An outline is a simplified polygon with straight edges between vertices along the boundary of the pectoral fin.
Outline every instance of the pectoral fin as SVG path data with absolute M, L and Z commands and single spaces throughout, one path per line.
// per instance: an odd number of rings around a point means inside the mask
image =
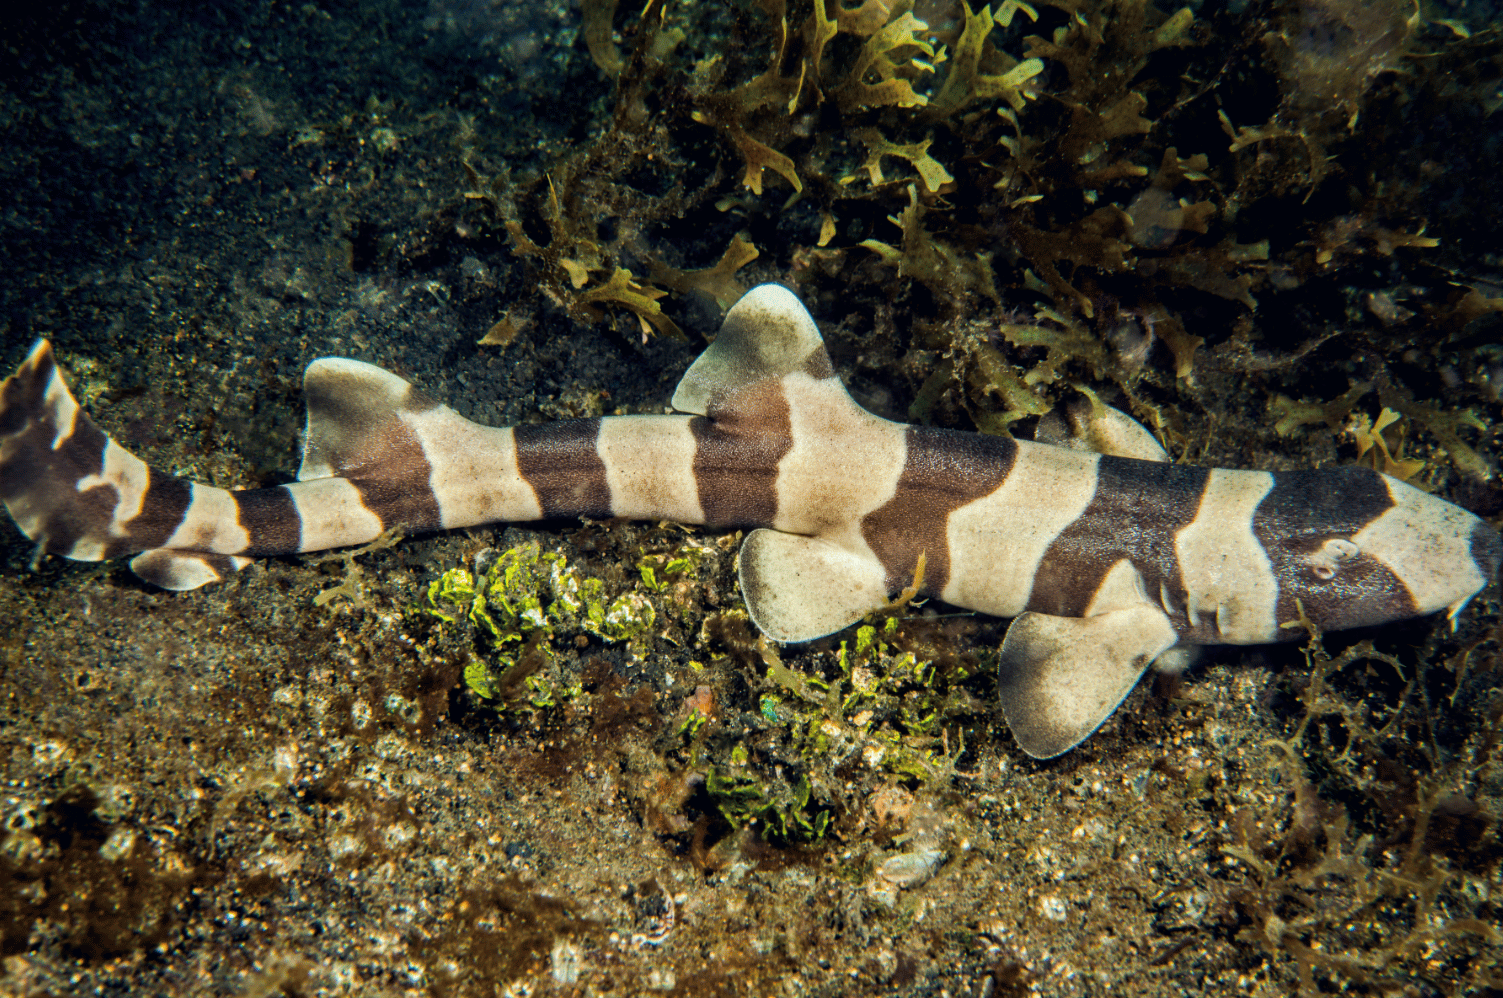
M 806 642 L 843 629 L 887 602 L 885 568 L 873 554 L 849 550 L 828 540 L 758 528 L 747 537 L 740 554 L 739 578 L 750 616 L 758 628 L 771 639 L 781 642 Z
M 1177 635 L 1167 616 L 1158 608 L 1146 603 L 1082 618 L 1067 618 L 1028 612 L 1012 622 L 1000 651 L 999 690 L 1002 709 L 1017 742 L 1028 755 L 1041 759 L 1054 757 L 1076 746 L 1100 726 L 1129 693 L 1153 660 L 1176 643 Z

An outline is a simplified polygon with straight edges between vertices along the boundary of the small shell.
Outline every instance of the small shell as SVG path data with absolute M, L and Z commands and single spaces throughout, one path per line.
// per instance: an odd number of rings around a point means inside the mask
M 1068 916 L 1068 910 L 1064 901 L 1056 895 L 1047 895 L 1040 898 L 1038 902 L 1038 906 L 1041 916 L 1053 921 L 1064 921 Z
M 561 937 L 556 939 L 550 954 L 550 968 L 553 979 L 556 983 L 571 985 L 578 981 L 583 961 L 580 947 L 572 939 Z
M 901 888 L 911 888 L 923 884 L 932 877 L 946 857 L 943 851 L 932 849 L 925 849 L 892 856 L 877 868 L 877 875 L 886 881 Z

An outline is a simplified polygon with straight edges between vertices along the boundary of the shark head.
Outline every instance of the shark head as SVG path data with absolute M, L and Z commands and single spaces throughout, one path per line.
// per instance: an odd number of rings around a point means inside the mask
M 1393 478 L 1365 469 L 1354 468 L 1305 479 L 1298 513 L 1291 504 L 1270 503 L 1257 528 L 1279 579 L 1279 621 L 1297 620 L 1299 609 L 1324 631 L 1372 625 L 1446 609 L 1453 620 L 1470 599 L 1493 579 L 1503 558 L 1503 539 L 1483 521 L 1461 508 Z M 1294 475 L 1291 486 L 1305 476 Z

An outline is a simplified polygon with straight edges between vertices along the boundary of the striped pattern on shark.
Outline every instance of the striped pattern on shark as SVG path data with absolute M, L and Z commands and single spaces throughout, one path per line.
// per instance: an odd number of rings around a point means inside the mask
M 813 320 L 787 289 L 764 284 L 730 309 L 719 337 L 689 368 L 672 398 L 679 415 L 611 417 L 502 428 L 475 425 L 380 367 L 338 357 L 315 360 L 305 372 L 307 423 L 302 466 L 295 484 L 236 492 L 193 483 L 152 469 L 101 432 L 71 396 L 46 341 L 0 387 L 0 498 L 38 553 L 90 561 L 134 554 L 131 569 L 166 590 L 189 590 L 225 578 L 256 558 L 366 543 L 393 526 L 423 530 L 567 517 L 664 519 L 721 529 L 750 528 L 738 561 L 741 586 L 753 622 L 772 640 L 802 643 L 848 627 L 918 578 L 920 595 L 1013 619 L 1001 650 L 1000 692 L 1004 714 L 1025 752 L 1047 758 L 1074 747 L 1107 718 L 1151 665 L 1173 670 L 1184 656 L 1169 649 L 1298 638 L 1299 611 L 1328 631 L 1449 610 L 1453 617 L 1497 573 L 1503 542 L 1485 522 L 1456 506 L 1375 471 L 1353 467 L 1278 473 L 1200 468 L 891 422 L 858 407 L 838 379 Z

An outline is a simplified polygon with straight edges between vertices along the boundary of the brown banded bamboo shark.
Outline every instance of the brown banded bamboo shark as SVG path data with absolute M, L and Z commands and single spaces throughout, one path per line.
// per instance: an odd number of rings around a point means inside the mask
M 1496 573 L 1503 551 L 1498 533 L 1467 511 L 1375 471 L 1354 467 L 1274 473 L 1194 467 L 888 421 L 861 409 L 837 378 L 817 327 L 791 291 L 763 284 L 730 309 L 720 334 L 685 373 L 671 401 L 681 415 L 632 415 L 500 428 L 474 424 L 384 369 L 348 358 L 315 359 L 304 375 L 307 421 L 299 480 L 279 487 L 227 492 L 150 469 L 99 430 L 70 395 L 45 340 L 0 388 L 0 498 L 38 553 L 91 561 L 135 554 L 130 567 L 142 579 L 169 590 L 189 590 L 225 578 L 257 558 L 367 543 L 395 525 L 420 531 L 563 517 L 659 519 L 750 531 L 740 551 L 738 576 L 751 619 L 771 640 L 804 643 L 850 626 L 917 581 L 919 594 L 1012 620 L 1000 651 L 999 691 L 1005 717 L 1025 753 L 1047 759 L 1078 745 L 1112 713 L 1150 666 L 1174 670 L 1193 645 L 1267 643 L 1299 637 L 1301 614 L 1322 629 L 1351 628 L 1446 610 L 1454 617 Z

